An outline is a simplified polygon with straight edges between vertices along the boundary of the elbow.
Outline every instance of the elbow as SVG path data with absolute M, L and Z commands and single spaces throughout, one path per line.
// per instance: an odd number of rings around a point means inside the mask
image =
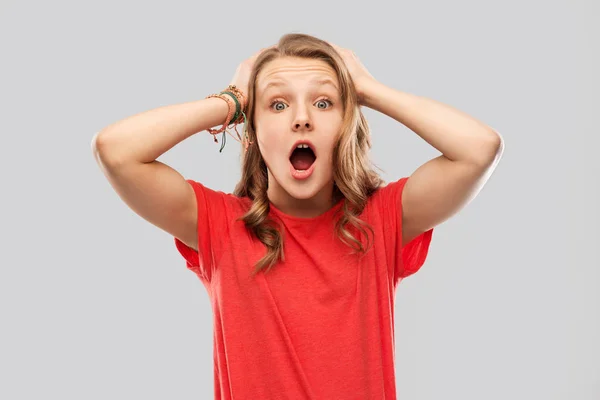
M 100 160 L 101 155 L 103 158 L 106 151 L 106 142 L 105 137 L 102 132 L 98 132 L 92 137 L 91 144 L 91 149 L 94 159 Z
M 101 131 L 93 135 L 91 142 L 91 148 L 92 154 L 97 163 L 103 166 L 114 166 L 119 164 L 118 158 L 115 149 L 116 147 L 111 145 L 107 139 L 106 135 Z
M 505 146 L 503 137 L 500 133 L 493 129 L 492 128 L 493 133 L 490 153 L 492 166 L 498 163 L 502 157 L 504 150 Z
M 503 154 L 505 145 L 503 137 L 495 130 L 492 129 L 491 134 L 483 140 L 477 152 L 474 162 L 479 165 L 485 168 L 498 164 Z

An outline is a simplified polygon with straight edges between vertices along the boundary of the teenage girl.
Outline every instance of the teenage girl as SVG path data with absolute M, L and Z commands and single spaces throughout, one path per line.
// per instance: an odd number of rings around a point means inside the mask
M 214 389 L 215 399 L 395 399 L 394 298 L 398 283 L 424 265 L 434 228 L 455 214 L 478 194 L 498 163 L 503 149 L 502 137 L 490 127 L 464 113 L 433 100 L 395 90 L 374 79 L 353 52 L 308 35 L 295 33 L 283 36 L 276 46 L 264 49 L 239 65 L 229 87 L 202 100 L 150 110 L 110 125 L 95 136 L 92 145 L 97 162 L 119 196 L 135 213 L 172 235 L 177 249 L 208 291 L 214 318 Z M 213 190 L 156 160 L 161 155 L 190 136 L 203 131 L 222 136 L 222 147 L 228 134 L 242 143 L 242 177 L 232 194 Z M 367 157 L 371 144 L 369 127 L 359 107 L 370 107 L 405 125 L 443 154 L 423 164 L 410 175 L 384 185 Z M 225 129 L 234 124 L 235 134 Z

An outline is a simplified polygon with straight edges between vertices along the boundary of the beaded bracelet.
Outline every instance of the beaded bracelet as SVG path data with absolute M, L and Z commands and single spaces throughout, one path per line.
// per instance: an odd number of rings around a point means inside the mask
M 242 138 L 237 130 L 237 125 L 243 121 L 244 121 L 244 135 L 247 142 L 244 144 L 246 152 L 249 145 L 252 144 L 248 139 L 246 128 L 246 116 L 244 111 L 246 106 L 246 99 L 243 93 L 234 85 L 229 85 L 225 90 L 217 94 L 212 94 L 206 97 L 207 98 L 217 97 L 226 101 L 228 105 L 228 113 L 225 121 L 222 127 L 217 130 L 209 128 L 208 132 L 214 136 L 215 143 L 219 143 L 216 137 L 216 134 L 223 132 L 222 145 L 219 152 L 222 152 L 226 142 L 226 133 L 228 133 L 236 140 L 241 143 L 244 143 Z M 237 138 L 227 131 L 227 127 L 232 124 L 235 124 L 234 128 L 237 134 Z

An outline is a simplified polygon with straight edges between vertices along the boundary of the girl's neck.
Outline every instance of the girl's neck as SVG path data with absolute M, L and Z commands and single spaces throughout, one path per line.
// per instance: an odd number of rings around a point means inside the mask
M 291 196 L 281 188 L 275 190 L 275 185 L 269 185 L 267 192 L 268 199 L 277 209 L 286 214 L 291 216 L 303 218 L 310 218 L 318 216 L 324 213 L 334 206 L 343 196 L 338 190 L 334 190 L 333 184 L 325 187 L 313 197 L 308 199 L 298 199 Z

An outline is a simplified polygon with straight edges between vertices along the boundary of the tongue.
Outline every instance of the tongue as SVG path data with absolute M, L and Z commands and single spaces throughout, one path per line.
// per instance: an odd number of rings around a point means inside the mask
M 299 149 L 295 150 L 290 158 L 291 163 L 296 170 L 306 170 L 315 162 L 315 157 L 312 150 L 306 149 Z

